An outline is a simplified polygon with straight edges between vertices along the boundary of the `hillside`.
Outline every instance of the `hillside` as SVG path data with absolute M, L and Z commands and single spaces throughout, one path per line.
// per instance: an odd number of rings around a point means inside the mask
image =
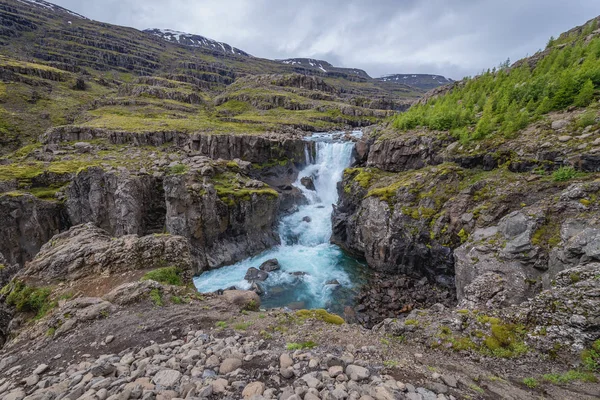
M 0 263 L 0 398 L 10 400 L 51 399 L 105 399 L 399 400 L 506 399 L 598 400 L 600 383 L 600 16 L 549 41 L 547 48 L 524 60 L 425 92 L 394 79 L 375 80 L 356 68 L 339 68 L 315 59 L 264 60 L 204 37 L 165 30 L 147 32 L 91 21 L 41 0 L 0 0 Z M 423 86 L 441 80 L 440 76 L 417 76 Z
M 389 88 L 381 85 L 366 74 L 327 65 L 328 72 L 252 57 L 242 50 L 200 36 L 164 30 L 140 31 L 90 20 L 44 1 L 1 0 L 0 5 L 0 49 L 3 83 L 0 91 L 3 135 L 0 139 L 3 152 L 28 144 L 52 126 L 69 125 L 129 130 L 180 130 L 186 132 L 262 132 L 295 129 L 313 131 L 344 129 L 372 124 L 391 114 L 393 110 L 405 110 L 412 100 L 422 94 L 417 88 Z M 267 85 L 258 90 L 245 90 L 241 105 L 220 101 L 232 90 L 227 87 L 250 76 L 289 75 L 315 76 L 309 81 L 322 82 L 335 89 L 323 94 L 320 90 L 296 86 L 305 78 L 286 79 L 287 84 Z M 141 124 L 142 118 L 150 122 Z
M 417 74 L 391 74 L 375 79 L 382 82 L 388 82 L 402 85 L 406 85 L 425 90 L 430 90 L 440 86 L 449 84 L 454 81 L 439 75 Z

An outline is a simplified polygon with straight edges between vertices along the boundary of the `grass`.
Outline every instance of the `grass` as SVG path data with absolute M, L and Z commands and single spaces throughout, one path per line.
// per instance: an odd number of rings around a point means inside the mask
M 235 324 L 233 327 L 236 330 L 246 331 L 247 329 L 253 325 L 253 322 L 249 321 L 248 322 L 244 322 Z
M 531 377 L 525 378 L 521 382 L 526 385 L 528 388 L 533 389 L 537 388 L 539 386 L 539 382 L 534 378 Z
M 177 286 L 183 286 L 184 284 L 181 274 L 181 269 L 172 266 L 170 267 L 159 268 L 152 271 L 146 273 L 140 280 L 152 280 L 160 283 L 172 285 Z
M 161 307 L 164 305 L 162 296 L 162 292 L 158 289 L 152 289 L 149 294 L 150 299 L 155 306 Z
M 223 321 L 220 321 L 216 322 L 215 326 L 220 329 L 226 329 L 228 326 L 227 322 Z
M 562 385 L 570 383 L 574 381 L 591 382 L 597 382 L 597 379 L 593 373 L 589 372 L 570 370 L 565 373 L 559 374 L 560 373 L 546 374 L 542 376 L 543 380 L 551 383 L 557 385 Z
M 327 323 L 337 325 L 341 325 L 345 323 L 344 319 L 337 315 L 328 313 L 325 309 L 317 309 L 315 310 L 300 310 L 296 311 L 296 315 L 301 319 L 315 319 L 320 320 Z
M 57 306 L 57 302 L 51 300 L 51 289 L 44 287 L 35 287 L 26 285 L 24 282 L 17 280 L 13 281 L 3 288 L 0 294 L 7 296 L 5 302 L 9 305 L 14 306 L 18 312 L 30 312 L 35 314 L 35 319 L 41 319 L 51 310 Z
M 594 372 L 600 372 L 600 338 L 594 342 L 590 348 L 583 351 L 581 357 L 583 366 L 587 371 Z
M 305 341 L 307 342 L 295 343 L 297 342 L 287 343 L 286 345 L 286 349 L 290 351 L 309 349 L 315 348 L 319 345 L 313 341 Z
M 185 165 L 181 164 L 177 164 L 175 165 L 171 166 L 169 170 L 170 174 L 174 175 L 183 174 L 187 172 L 187 168 Z

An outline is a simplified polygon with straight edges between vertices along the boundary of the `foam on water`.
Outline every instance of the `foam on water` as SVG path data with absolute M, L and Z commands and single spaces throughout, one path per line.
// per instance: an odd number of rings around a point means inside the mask
M 194 279 L 197 289 L 201 292 L 210 292 L 233 286 L 242 289 L 249 289 L 251 284 L 243 279 L 249 267 L 259 267 L 264 261 L 274 258 L 278 259 L 282 267 L 280 271 L 272 272 L 267 280 L 260 283 L 266 293 L 262 296 L 263 306 L 270 307 L 293 306 L 307 308 L 333 307 L 342 305 L 351 294 L 353 287 L 362 280 L 364 269 L 360 263 L 344 254 L 338 247 L 329 243 L 332 231 L 331 221 L 332 207 L 338 201 L 337 184 L 341 180 L 343 172 L 351 163 L 353 143 L 345 141 L 334 141 L 331 134 L 317 134 L 308 139 L 316 142 L 316 159 L 301 171 L 294 185 L 300 189 L 308 200 L 309 204 L 300 207 L 296 213 L 282 218 L 279 229 L 282 244 L 255 257 L 250 258 L 233 265 L 206 272 Z M 316 191 L 308 190 L 300 183 L 300 179 L 307 176 L 313 177 Z M 340 286 L 325 283 L 336 279 Z M 310 217 L 310 222 L 302 221 L 306 217 Z M 307 161 L 311 158 L 307 151 Z M 293 275 L 292 272 L 305 273 Z

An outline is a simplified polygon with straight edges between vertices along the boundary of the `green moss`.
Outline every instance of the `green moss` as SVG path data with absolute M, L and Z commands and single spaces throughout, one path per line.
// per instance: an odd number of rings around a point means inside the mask
M 518 357 L 528 352 L 530 350 L 522 340 L 524 328 L 519 325 L 509 324 L 505 324 L 495 320 L 491 325 L 491 335 L 485 337 L 483 351 L 485 353 L 490 353 L 494 356 L 504 358 L 509 358 Z
M 183 286 L 183 280 L 181 274 L 181 269 L 172 266 L 170 267 L 159 268 L 152 271 L 146 273 L 140 280 L 153 280 L 160 283 L 178 286 Z
M 548 218 L 545 223 L 536 230 L 532 236 L 531 241 L 533 245 L 538 246 L 549 249 L 556 247 L 561 242 L 560 231 L 560 223 L 552 218 Z
M 374 170 L 367 168 L 349 168 L 344 171 L 344 175 L 354 175 L 353 180 L 359 184 L 363 188 L 369 188 L 370 185 L 375 176 Z
M 181 297 L 173 295 L 173 296 L 170 297 L 171 302 L 174 304 L 181 305 L 179 304 L 184 304 L 184 300 Z
M 323 321 L 332 324 L 337 325 L 341 325 L 345 323 L 344 319 L 337 315 L 328 313 L 325 309 L 319 309 L 315 310 L 298 310 L 295 315 L 302 319 L 315 319 Z
M 170 167 L 169 172 L 170 174 L 174 175 L 178 175 L 186 173 L 188 168 L 185 165 L 181 164 L 177 164 Z
M 459 231 L 458 235 L 461 241 L 461 243 L 463 243 L 467 241 L 469 237 L 469 235 L 463 228 Z
M 419 321 L 414 319 L 406 319 L 404 322 L 405 326 L 406 325 L 412 326 L 419 325 Z
M 286 349 L 290 351 L 309 349 L 315 348 L 319 345 L 313 341 L 305 341 L 307 342 L 295 343 L 296 342 L 288 343 L 286 345 Z
M 278 197 L 278 193 L 273 189 L 265 185 L 261 188 L 245 188 L 245 180 L 240 180 L 236 173 L 229 172 L 225 172 L 214 177 L 214 186 L 220 200 L 229 206 L 232 207 L 241 201 L 250 201 L 253 195 L 260 196 L 268 196 L 276 198 Z

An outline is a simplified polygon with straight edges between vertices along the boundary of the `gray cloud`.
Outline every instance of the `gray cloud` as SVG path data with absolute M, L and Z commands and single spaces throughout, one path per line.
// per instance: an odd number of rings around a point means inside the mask
M 458 79 L 497 65 L 508 57 L 516 60 L 543 48 L 551 35 L 557 35 L 600 14 L 600 1 L 580 0 L 437 0 L 147 0 L 52 0 L 57 4 L 96 20 L 140 29 L 151 28 L 167 28 L 203 35 L 232 45 L 259 57 L 270 58 L 308 57 L 324 59 L 338 66 L 363 68 L 373 77 L 389 73 L 435 73 Z

